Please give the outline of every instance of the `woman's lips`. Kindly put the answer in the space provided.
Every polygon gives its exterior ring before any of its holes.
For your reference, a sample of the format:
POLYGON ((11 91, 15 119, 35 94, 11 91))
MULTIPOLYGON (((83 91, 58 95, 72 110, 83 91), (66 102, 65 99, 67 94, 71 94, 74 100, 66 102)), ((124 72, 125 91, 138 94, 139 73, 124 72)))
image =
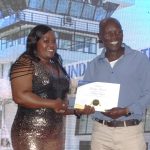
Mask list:
POLYGON ((55 50, 51 49, 46 50, 49 52, 53 52, 55 50))

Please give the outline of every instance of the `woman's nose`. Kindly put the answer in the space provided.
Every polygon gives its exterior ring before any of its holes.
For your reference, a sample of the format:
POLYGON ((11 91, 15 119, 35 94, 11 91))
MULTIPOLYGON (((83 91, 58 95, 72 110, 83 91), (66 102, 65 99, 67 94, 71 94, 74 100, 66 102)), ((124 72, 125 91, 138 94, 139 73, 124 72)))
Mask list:
POLYGON ((50 43, 49 42, 48 47, 52 48, 56 48, 56 43, 50 43))

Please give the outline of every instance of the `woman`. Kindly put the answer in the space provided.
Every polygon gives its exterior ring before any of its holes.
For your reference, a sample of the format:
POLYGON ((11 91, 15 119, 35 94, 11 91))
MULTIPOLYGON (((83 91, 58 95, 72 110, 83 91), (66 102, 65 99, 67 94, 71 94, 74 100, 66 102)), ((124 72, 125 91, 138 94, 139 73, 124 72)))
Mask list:
POLYGON ((11 133, 12 143, 14 150, 64 150, 64 123, 65 119, 64 115, 71 114, 89 114, 94 112, 93 108, 89 106, 85 106, 85 110, 67 110, 67 94, 69 90, 69 77, 66 72, 62 66, 62 61, 60 56, 56 51, 56 41, 55 34, 49 26, 43 25, 38 25, 32 29, 27 38, 27 43, 26 50, 15 62, 12 66, 10 71, 10 75, 12 91, 13 99, 18 105, 18 109, 12 126, 11 133))

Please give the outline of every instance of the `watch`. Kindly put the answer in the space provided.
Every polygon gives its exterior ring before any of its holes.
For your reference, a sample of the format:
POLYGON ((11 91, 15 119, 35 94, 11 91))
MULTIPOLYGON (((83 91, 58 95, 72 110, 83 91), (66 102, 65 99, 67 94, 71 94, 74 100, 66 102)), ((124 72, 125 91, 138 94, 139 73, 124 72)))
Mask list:
POLYGON ((82 114, 78 114, 74 108, 74 115, 78 118, 76 119, 80 119, 81 115, 82 114))
POLYGON ((130 109, 126 108, 126 112, 125 116, 127 117, 131 115, 132 113, 128 110, 130 109))

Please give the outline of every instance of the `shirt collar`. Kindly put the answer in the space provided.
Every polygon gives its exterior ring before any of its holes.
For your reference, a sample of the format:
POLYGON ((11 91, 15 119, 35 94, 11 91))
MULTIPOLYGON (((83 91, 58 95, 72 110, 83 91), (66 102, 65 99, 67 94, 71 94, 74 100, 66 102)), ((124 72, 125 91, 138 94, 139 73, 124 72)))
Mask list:
MULTIPOLYGON (((122 45, 125 49, 125 51, 124 55, 126 55, 130 54, 132 50, 131 49, 131 48, 124 43, 122 43, 122 45)), ((99 59, 105 59, 105 54, 106 50, 105 46, 102 50, 101 54, 99 55, 99 59)))

